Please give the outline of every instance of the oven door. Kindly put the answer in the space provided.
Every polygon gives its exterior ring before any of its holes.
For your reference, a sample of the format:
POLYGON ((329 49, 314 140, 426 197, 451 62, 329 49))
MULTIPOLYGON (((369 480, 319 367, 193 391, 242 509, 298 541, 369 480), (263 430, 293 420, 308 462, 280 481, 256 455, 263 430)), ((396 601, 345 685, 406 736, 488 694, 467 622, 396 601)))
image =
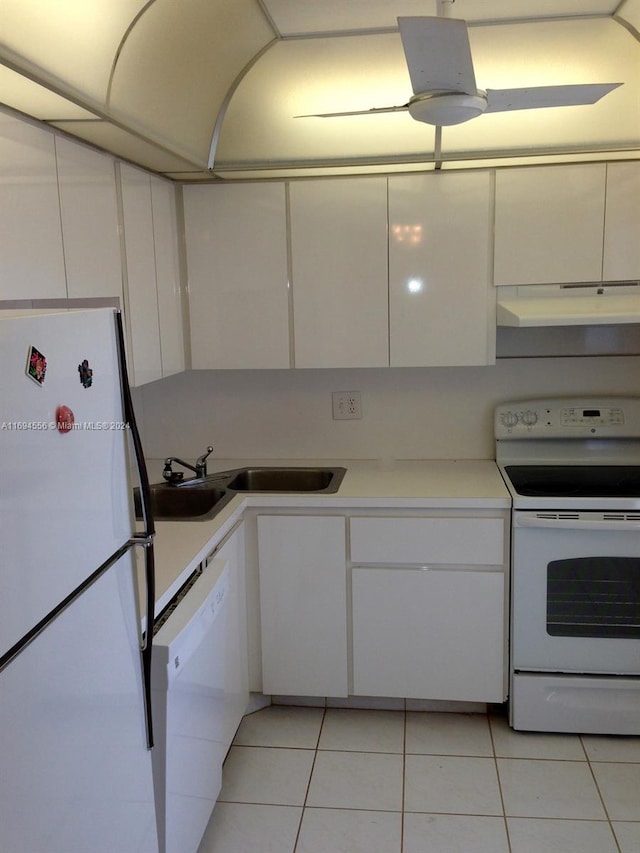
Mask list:
POLYGON ((514 511, 512 554, 512 667, 517 671, 611 674, 640 674, 640 514, 620 512, 556 512, 514 511))

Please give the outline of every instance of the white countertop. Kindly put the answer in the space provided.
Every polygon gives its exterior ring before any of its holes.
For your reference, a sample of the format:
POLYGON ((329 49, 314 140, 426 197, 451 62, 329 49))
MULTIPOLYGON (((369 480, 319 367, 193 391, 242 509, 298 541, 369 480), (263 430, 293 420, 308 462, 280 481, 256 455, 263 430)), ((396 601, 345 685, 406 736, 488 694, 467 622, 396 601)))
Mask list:
MULTIPOLYGON (((493 460, 405 460, 401 461, 325 460, 218 460, 208 468, 210 473, 248 466, 266 465, 275 466, 341 466, 347 469, 337 494, 306 493, 302 494, 247 493, 236 496, 210 521, 156 522, 155 558, 156 570, 156 612, 165 605, 199 564, 242 517, 246 507, 325 509, 436 509, 440 508, 509 509, 511 498, 493 460)), ((147 460, 151 482, 161 481, 162 460, 147 460)))

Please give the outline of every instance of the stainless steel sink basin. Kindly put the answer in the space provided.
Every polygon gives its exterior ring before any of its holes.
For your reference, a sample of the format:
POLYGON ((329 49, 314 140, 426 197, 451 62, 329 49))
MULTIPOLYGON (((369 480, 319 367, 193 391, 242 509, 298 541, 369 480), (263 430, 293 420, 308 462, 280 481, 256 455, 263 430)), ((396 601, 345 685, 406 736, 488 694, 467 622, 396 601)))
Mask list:
MULTIPOLYGON (((151 494, 151 511, 154 519, 159 521, 174 520, 208 520, 213 517, 232 496, 217 484, 210 483, 205 480, 201 480, 181 484, 177 486, 164 483, 152 484, 150 488, 151 494)), ((139 489, 135 488, 134 493, 135 512, 138 519, 142 518, 142 513, 139 489)))
POLYGON ((295 492, 336 493, 347 469, 336 467, 327 468, 307 467, 274 467, 267 466, 242 469, 227 483, 227 488, 234 491, 251 492, 295 492))
MULTIPOLYGON (((336 493, 347 469, 339 467, 284 467, 262 466, 237 469, 215 473, 203 478, 193 478, 177 484, 163 482, 151 484, 151 511, 156 521, 205 521, 212 518, 239 492, 336 493)), ((139 489, 134 488, 134 499, 136 518, 141 519, 142 513, 139 489)))

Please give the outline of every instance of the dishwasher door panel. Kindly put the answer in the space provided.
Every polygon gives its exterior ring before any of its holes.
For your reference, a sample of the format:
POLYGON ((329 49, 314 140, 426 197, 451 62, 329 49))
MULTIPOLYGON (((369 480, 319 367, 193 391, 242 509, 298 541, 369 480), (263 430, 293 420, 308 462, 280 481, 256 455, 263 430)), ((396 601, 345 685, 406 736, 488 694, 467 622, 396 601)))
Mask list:
POLYGON ((226 562, 216 559, 209 564, 154 638, 153 696, 156 742, 153 757, 160 853, 196 853, 221 788, 222 766, 228 746, 225 728, 227 695, 226 674, 228 603, 233 577, 226 562))

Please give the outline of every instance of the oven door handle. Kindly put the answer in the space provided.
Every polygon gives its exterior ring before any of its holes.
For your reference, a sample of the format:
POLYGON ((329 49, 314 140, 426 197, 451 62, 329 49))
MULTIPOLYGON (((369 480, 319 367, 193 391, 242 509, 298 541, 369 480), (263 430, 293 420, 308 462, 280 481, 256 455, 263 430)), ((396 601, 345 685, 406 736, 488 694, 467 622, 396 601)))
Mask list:
POLYGON ((621 531, 636 532, 640 531, 640 518, 638 521, 632 520, 596 519, 544 517, 515 513, 514 518, 514 527, 561 529, 603 531, 621 531))

